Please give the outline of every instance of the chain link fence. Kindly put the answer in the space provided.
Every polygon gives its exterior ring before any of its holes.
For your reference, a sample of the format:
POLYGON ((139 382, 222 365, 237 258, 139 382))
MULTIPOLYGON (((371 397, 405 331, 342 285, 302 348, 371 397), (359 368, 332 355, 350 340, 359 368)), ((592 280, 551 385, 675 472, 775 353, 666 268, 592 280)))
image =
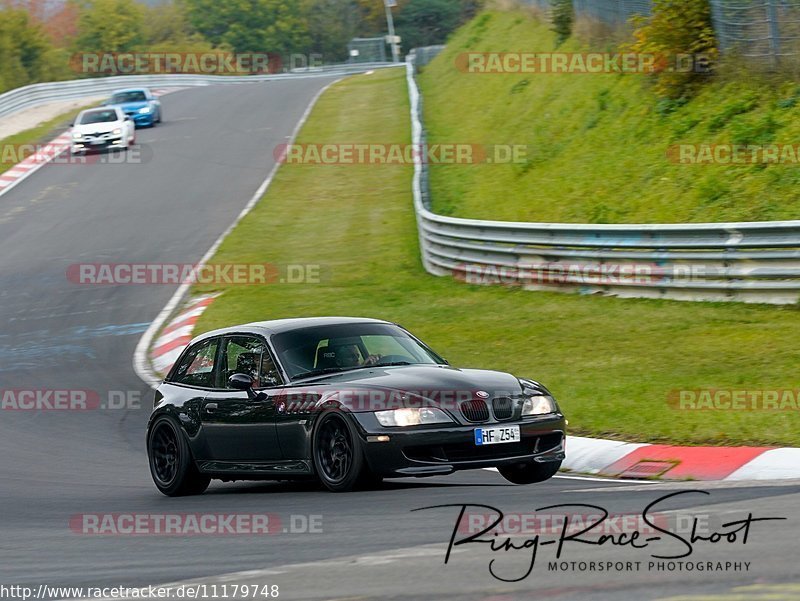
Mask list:
POLYGON ((649 16, 651 14, 652 4, 651 0, 572 0, 576 16, 592 18, 599 20, 609 25, 624 25, 635 15, 649 16))
POLYGON ((387 59, 386 42, 384 37, 374 37, 372 38, 353 38, 347 45, 350 63, 379 62, 385 62, 387 59))
POLYGON ((445 47, 444 45, 433 45, 435 46, 420 47, 413 49, 409 56, 413 57, 415 66, 418 70, 430 63, 445 47))
MULTIPOLYGON (((630 18, 637 14, 647 16, 651 14, 652 0, 572 0, 574 11, 577 18, 586 17, 595 19, 612 26, 623 25, 628 22, 630 18)), ((552 8, 553 0, 523 0, 526 4, 534 6, 546 12, 552 8)))
MULTIPOLYGON (((777 67, 790 65, 797 66, 800 61, 800 0, 692 0, 697 2, 708 1, 712 10, 712 20, 720 51, 750 59, 754 59, 763 64, 777 67)), ((652 12, 652 0, 572 0, 576 19, 587 18, 611 27, 617 27, 627 24, 634 15, 649 16, 652 12)), ((549 12, 555 0, 522 0, 527 4, 537 7, 545 12, 549 12)))
POLYGON ((800 0, 710 0, 715 31, 720 50, 724 52, 733 52, 740 56, 757 60, 779 66, 787 62, 796 62, 800 56, 800 0))

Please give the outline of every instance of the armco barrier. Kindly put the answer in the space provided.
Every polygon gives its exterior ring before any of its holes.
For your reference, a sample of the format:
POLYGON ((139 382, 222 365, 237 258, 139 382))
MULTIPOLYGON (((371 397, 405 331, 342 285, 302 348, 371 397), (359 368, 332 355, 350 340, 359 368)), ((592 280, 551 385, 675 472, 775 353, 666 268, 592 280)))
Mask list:
MULTIPOLYGON (((413 180, 413 192, 423 264, 429 273, 456 277, 470 283, 515 285, 530 289, 606 294, 628 297, 668 298, 680 300, 736 301, 781 304, 796 303, 800 298, 800 221, 684 224, 632 224, 610 225, 485 221, 441 216, 430 211, 427 164, 417 154, 413 180)), ((415 79, 415 57, 413 52, 406 61, 408 90, 410 98, 413 144, 424 145, 426 141, 422 120, 422 102, 415 79)))
POLYGON ((227 76, 176 74, 154 75, 127 75, 34 84, 11 90, 0 95, 0 118, 41 104, 58 101, 105 95, 121 88, 141 86, 152 87, 187 87, 226 84, 255 83, 264 81, 350 74, 362 72, 378 68, 396 66, 391 63, 353 63, 310 68, 306 70, 298 70, 289 73, 245 76, 227 76))

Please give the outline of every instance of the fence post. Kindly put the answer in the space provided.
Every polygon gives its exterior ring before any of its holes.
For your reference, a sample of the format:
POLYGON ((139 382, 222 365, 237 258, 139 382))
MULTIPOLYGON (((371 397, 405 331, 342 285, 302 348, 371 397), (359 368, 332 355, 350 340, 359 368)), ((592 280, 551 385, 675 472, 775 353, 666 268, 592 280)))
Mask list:
POLYGON ((780 32, 777 14, 776 0, 768 0, 767 4, 770 52, 773 59, 773 63, 776 68, 780 66, 780 32))

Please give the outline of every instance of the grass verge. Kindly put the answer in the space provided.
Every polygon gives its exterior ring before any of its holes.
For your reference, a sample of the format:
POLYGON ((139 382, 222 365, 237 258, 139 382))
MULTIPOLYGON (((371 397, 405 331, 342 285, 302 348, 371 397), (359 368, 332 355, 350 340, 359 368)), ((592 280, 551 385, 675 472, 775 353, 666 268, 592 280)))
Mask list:
POLYGON ((82 107, 65 112, 36 126, 0 140, 0 174, 10 169, 30 154, 21 152, 21 146, 43 144, 49 142, 55 137, 67 129, 69 124, 81 110, 96 105, 92 103, 82 107))
POLYGON ((800 146, 800 88, 796 82, 768 85, 744 76, 713 77, 689 102, 658 100, 640 74, 542 73, 466 73, 457 67, 457 58, 464 52, 585 52, 588 48, 572 38, 556 49, 555 34, 525 11, 484 12, 451 37, 444 52, 425 69, 420 78, 430 142, 525 145, 528 156, 517 164, 431 165, 433 208, 439 213, 481 219, 524 221, 606 223, 795 220, 800 213, 800 146), (785 164, 676 164, 672 157, 680 157, 678 148, 702 145, 782 145, 780 156, 785 164))
MULTIPOLYGON (((697 411, 673 409, 667 401, 673 391, 707 387, 761 390, 797 387, 796 367, 800 363, 799 308, 586 297, 471 285, 428 275, 421 269, 410 189, 411 167, 392 165, 289 165, 281 167, 265 197, 224 242, 212 263, 259 263, 320 265, 321 282, 264 286, 202 287, 199 291, 224 290, 224 294, 201 316, 196 332, 249 321, 300 316, 335 315, 373 316, 402 323, 458 366, 498 369, 541 380, 554 391, 569 416, 571 433, 637 440, 700 444, 772 444, 800 446, 799 411, 765 412, 697 411)), ((354 76, 332 87, 321 98, 299 135, 298 143, 333 143, 352 142, 408 143, 410 136, 407 97, 402 70, 383 70, 370 75, 354 76)))

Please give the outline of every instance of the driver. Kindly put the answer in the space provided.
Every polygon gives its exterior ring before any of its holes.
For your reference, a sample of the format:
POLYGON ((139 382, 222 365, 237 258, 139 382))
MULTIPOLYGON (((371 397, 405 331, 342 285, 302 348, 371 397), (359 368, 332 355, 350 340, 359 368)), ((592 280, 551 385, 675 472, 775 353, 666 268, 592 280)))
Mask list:
POLYGON ((278 371, 271 357, 268 352, 263 352, 261 358, 261 386, 275 386, 279 384, 280 380, 280 376, 278 375, 278 371))
POLYGON ((339 367, 355 367, 376 365, 380 361, 381 357, 380 355, 370 355, 361 361, 359 352, 356 345, 345 345, 337 348, 335 352, 336 354, 336 362, 339 367))

